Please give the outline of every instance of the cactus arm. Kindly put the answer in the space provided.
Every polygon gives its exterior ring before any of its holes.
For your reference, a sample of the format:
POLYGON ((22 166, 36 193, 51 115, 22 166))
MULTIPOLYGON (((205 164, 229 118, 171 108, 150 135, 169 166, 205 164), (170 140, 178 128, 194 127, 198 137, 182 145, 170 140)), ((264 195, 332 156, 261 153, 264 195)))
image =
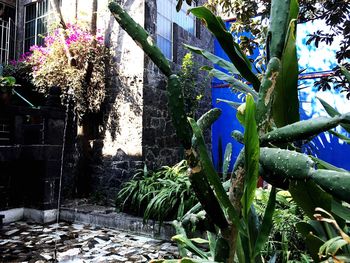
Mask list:
POLYGON ((222 185, 213 165, 207 151, 202 133, 196 122, 192 119, 188 118, 193 130, 193 133, 196 138, 201 167, 197 168, 204 171, 208 180, 210 184, 213 188, 219 202, 225 214, 229 220, 241 229, 243 229, 243 226, 239 219, 238 215, 231 203, 222 185))
POLYGON ((270 59, 267 68, 266 73, 264 77, 260 88, 259 97, 257 102, 256 117, 256 121, 258 125, 259 133, 264 134, 270 125, 271 111, 272 103, 274 92, 276 85, 277 78, 280 72, 281 62, 278 58, 274 57, 270 59))
POLYGON ((177 75, 171 75, 168 80, 168 102, 171 115, 173 124, 177 135, 186 150, 190 149, 191 147, 192 133, 191 128, 186 118, 186 114, 184 104, 184 99, 181 86, 180 81, 177 75))
POLYGON ((274 176, 264 170, 262 166, 260 164, 259 170, 259 174, 264 180, 265 181, 275 187, 278 188, 285 190, 288 190, 289 188, 289 180, 286 178, 279 176, 274 176))
POLYGON ((137 23, 122 9, 120 5, 115 2, 110 2, 108 6, 111 12, 117 21, 120 25, 133 39, 139 46, 141 46, 144 51, 150 58, 159 68, 163 72, 164 76, 165 74, 168 78, 171 74, 171 69, 168 61, 154 42, 150 35, 137 23))
MULTIPOLYGON (((186 239, 187 237, 184 227, 183 229, 183 227, 182 223, 176 220, 175 219, 172 223, 172 225, 175 229, 176 235, 183 235, 186 239)), ((185 257, 188 256, 188 251, 182 244, 178 243, 178 247, 179 253, 181 257, 185 257)))
POLYGON ((202 131, 206 131, 205 130, 210 128, 213 123, 221 116, 222 112, 222 110, 218 108, 214 108, 205 113, 197 120, 197 124, 202 131))
POLYGON ((307 139, 320 133, 334 128, 340 124, 347 122, 345 118, 349 115, 343 115, 339 116, 332 117, 320 117, 307 120, 301 121, 273 130, 266 134, 261 137, 261 144, 272 143, 284 143, 302 139, 307 139))
POLYGON ((322 189, 336 197, 341 200, 350 203, 350 173, 348 172, 343 172, 327 170, 320 169, 318 170, 313 171, 312 176, 313 181, 319 185, 322 189))
POLYGON ((270 53, 269 56, 271 58, 276 57, 281 59, 286 37, 286 34, 289 23, 290 8, 290 4, 291 0, 273 0, 271 5, 270 18, 269 35, 271 36, 269 46, 270 53))
POLYGON ((232 137, 238 142, 242 144, 244 144, 244 136, 240 131, 236 130, 235 130, 231 133, 231 137, 232 137))
POLYGON ((275 148, 269 148, 261 147, 260 150, 260 163, 265 171, 273 176, 280 176, 283 178, 299 180, 303 180, 310 179, 312 172, 314 169, 314 163, 311 158, 304 154, 293 151, 275 148))
POLYGON ((225 181, 228 174, 228 172, 231 160, 232 154, 232 144, 230 143, 229 142, 226 146, 225 150, 223 163, 222 170, 222 180, 225 181))

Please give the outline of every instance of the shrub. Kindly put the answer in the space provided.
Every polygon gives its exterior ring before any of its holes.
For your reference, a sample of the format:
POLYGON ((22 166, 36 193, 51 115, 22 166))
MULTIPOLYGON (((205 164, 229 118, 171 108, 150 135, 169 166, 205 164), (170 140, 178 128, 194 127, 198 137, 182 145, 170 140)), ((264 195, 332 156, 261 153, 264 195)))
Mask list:
MULTIPOLYGON (((296 225, 299 222, 307 222, 309 219, 292 199, 291 194, 287 191, 279 191, 276 196, 276 207, 272 218, 273 222, 273 227, 268 241, 265 245, 264 253, 263 254, 265 258, 272 258, 276 253, 277 261, 286 262, 292 260, 298 260, 307 254, 303 238, 297 230, 296 225)), ((259 188, 256 192, 255 200, 254 204, 259 218, 262 218, 268 202, 270 191, 259 188)))
POLYGON ((99 110, 105 96, 105 63, 110 56, 109 49, 104 46, 103 37, 99 35, 95 36, 90 33, 88 29, 81 25, 75 24, 67 24, 66 34, 66 38, 61 38, 62 28, 58 28, 54 30, 45 37, 44 46, 32 46, 29 53, 23 54, 19 61, 12 63, 8 70, 16 74, 21 74, 26 81, 30 80, 41 93, 48 94, 49 88, 53 86, 57 86, 61 88, 63 92, 67 92, 68 90, 72 93, 76 111, 80 120, 87 112, 95 112, 99 110), (70 63, 66 55, 66 49, 70 50, 74 57, 75 65, 70 63), (91 78, 87 77, 87 72, 88 64, 92 64, 93 68, 91 74, 91 78), (26 73, 28 70, 28 65, 31 70, 30 78, 26 73))
POLYGON ((165 165, 156 172, 148 171, 146 167, 142 170, 139 170, 131 180, 125 183, 117 195, 116 202, 118 208, 122 211, 127 212, 141 216, 143 216, 145 220, 152 219, 160 221, 176 219, 183 216, 197 201, 191 189, 190 183, 188 178, 186 162, 184 160, 171 167, 165 165))

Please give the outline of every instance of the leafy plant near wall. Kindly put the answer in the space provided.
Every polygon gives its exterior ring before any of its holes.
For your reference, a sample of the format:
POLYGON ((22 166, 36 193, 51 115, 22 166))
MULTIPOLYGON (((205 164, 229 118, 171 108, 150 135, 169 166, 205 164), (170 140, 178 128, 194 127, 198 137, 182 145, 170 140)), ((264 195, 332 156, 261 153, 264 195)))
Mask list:
POLYGON ((205 85, 208 82, 204 79, 199 80, 200 76, 198 64, 193 60, 193 54, 189 52, 183 57, 181 69, 179 73, 180 83, 181 81, 182 88, 184 95, 184 102, 187 115, 188 116, 194 117, 199 105, 201 99, 202 99, 205 87, 205 85))
POLYGON ((180 218, 192 207, 196 204, 197 200, 192 192, 189 180, 186 173, 187 169, 186 161, 184 160, 171 167, 167 166, 164 166, 155 172, 147 170, 146 165, 143 170, 139 170, 130 181, 126 182, 117 195, 116 204, 122 211, 129 212, 144 217, 145 220, 153 219, 161 222, 165 220, 171 220, 180 218))
MULTIPOLYGON (((287 191, 278 191, 276 194, 276 207, 272 218, 273 226, 268 241, 263 249, 263 253, 264 258, 271 259, 275 257, 277 262, 286 262, 292 260, 297 261, 306 256, 305 254, 306 248, 301 235, 296 228, 296 224, 300 222, 307 222, 308 218, 302 211, 300 207, 294 202, 289 192, 287 191)), ((257 215, 262 219, 268 202, 270 191, 265 189, 259 188, 256 192, 254 203, 257 215)))
MULTIPOLYGON (((312 219, 317 207, 328 211, 336 218, 342 231, 336 230, 347 243, 346 236, 342 235, 345 224, 341 216, 350 212, 341 202, 350 202, 350 173, 319 160, 295 151, 300 140, 308 140, 321 132, 331 130, 340 124, 348 130, 350 122, 350 113, 341 114, 329 108, 332 117, 321 117, 299 122, 299 103, 297 94, 298 68, 295 43, 296 31, 296 19, 298 15, 298 4, 296 0, 272 0, 267 46, 268 62, 264 76, 261 80, 252 72, 250 63, 230 33, 226 31, 223 21, 205 7, 198 7, 188 10, 202 21, 215 36, 231 62, 222 60, 207 51, 198 51, 202 55, 230 72, 226 74, 210 69, 211 74, 227 81, 236 89, 246 95, 246 102, 237 108, 237 118, 244 127, 244 134, 234 132, 234 138, 243 143, 244 147, 235 163, 231 179, 228 184, 222 184, 207 151, 202 134, 221 114, 220 109, 212 109, 196 121, 191 118, 186 118, 183 93, 178 76, 172 72, 168 62, 144 29, 134 21, 118 4, 111 2, 109 8, 117 21, 139 45, 168 78, 168 101, 170 111, 176 132, 184 147, 187 161, 189 179, 203 210, 198 212, 197 207, 184 217, 193 221, 199 219, 208 221, 208 238, 209 252, 199 249, 192 240, 187 238, 182 222, 174 222, 178 235, 172 238, 178 242, 183 259, 176 261, 159 260, 155 262, 234 262, 236 258, 240 262, 263 262, 262 251, 271 231, 276 201, 276 188, 288 189, 297 205, 312 219), (261 224, 256 214, 253 203, 259 175, 273 185, 261 224), (189 250, 201 259, 189 259, 189 250), (244 80, 251 82, 253 89, 248 86, 244 80), (241 79, 235 79, 233 75, 239 75, 241 79)), ((330 227, 321 221, 316 221, 316 225, 310 222, 305 228, 313 231, 300 231, 311 242, 306 242, 314 260, 320 261, 319 255, 312 252, 324 251, 324 247, 328 247, 327 239, 316 235, 315 228, 327 233, 330 227)), ((343 240, 332 256, 341 258, 345 257, 350 258, 343 240)))

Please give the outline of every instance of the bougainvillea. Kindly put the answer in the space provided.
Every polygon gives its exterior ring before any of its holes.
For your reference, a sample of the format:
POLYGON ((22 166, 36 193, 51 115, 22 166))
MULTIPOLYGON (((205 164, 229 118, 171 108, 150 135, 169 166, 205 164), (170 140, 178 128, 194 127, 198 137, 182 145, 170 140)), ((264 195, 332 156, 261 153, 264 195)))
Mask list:
POLYGON ((63 93, 70 91, 73 95, 78 116, 82 118, 85 113, 98 111, 105 95, 105 68, 106 60, 109 56, 109 51, 103 44, 104 40, 102 35, 95 36, 82 26, 75 24, 67 24, 66 37, 62 37, 63 35, 60 28, 53 30, 49 35, 45 37, 44 46, 32 46, 30 50, 31 54, 25 57, 26 63, 31 64, 33 82, 39 92, 48 93, 48 89, 53 86, 57 86, 61 88, 63 93), (65 51, 68 47, 76 62, 73 66, 70 64, 65 51), (87 77, 88 62, 93 64, 91 77, 87 77))

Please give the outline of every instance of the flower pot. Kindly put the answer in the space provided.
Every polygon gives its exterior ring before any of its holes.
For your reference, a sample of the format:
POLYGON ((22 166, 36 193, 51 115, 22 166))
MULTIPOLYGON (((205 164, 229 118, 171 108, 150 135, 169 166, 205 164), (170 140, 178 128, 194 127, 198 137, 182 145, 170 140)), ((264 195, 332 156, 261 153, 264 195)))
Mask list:
POLYGON ((8 86, 1 86, 0 89, 0 105, 2 106, 6 106, 10 104, 12 95, 12 87, 8 86))

